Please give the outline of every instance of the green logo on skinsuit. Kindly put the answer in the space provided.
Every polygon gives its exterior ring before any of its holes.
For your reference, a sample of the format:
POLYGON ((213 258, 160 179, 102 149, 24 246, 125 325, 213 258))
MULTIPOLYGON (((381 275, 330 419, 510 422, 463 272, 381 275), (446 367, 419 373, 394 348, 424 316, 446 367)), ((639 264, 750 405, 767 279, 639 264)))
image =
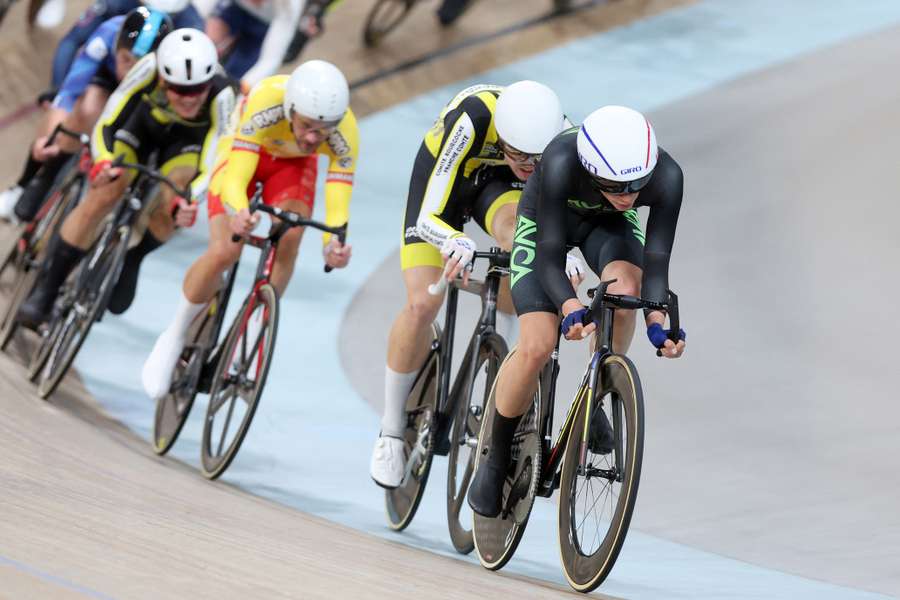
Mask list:
POLYGON ((515 234, 510 267, 511 272, 510 279, 510 287, 513 287, 521 277, 532 271, 530 266, 534 259, 535 253, 535 243, 533 239, 529 239, 537 231, 537 226, 535 222, 521 215, 518 218, 515 234))

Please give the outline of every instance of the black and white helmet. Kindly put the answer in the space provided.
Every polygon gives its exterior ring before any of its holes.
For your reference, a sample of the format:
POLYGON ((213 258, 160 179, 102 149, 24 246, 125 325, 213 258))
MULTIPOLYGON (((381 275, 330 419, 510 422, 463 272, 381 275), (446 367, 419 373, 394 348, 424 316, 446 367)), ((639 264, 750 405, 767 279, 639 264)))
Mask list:
POLYGON ((171 32, 162 40, 157 51, 158 72, 165 81, 178 86, 193 86, 206 83, 215 75, 218 65, 218 56, 215 45, 212 41, 204 32, 190 28, 181 28, 171 32))

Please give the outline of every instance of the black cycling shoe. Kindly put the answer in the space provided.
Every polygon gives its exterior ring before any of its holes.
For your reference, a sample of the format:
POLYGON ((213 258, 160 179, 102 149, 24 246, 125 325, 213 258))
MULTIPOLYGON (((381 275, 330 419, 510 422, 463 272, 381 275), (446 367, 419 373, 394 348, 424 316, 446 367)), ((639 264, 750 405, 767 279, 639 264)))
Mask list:
POLYGON ((506 469, 495 465, 488 459, 478 469, 469 488, 467 501, 472 510, 480 515, 490 518, 495 518, 501 513, 503 485, 506 473, 506 469))
POLYGON ((21 326, 31 329, 36 330, 39 326, 48 321, 56 298, 56 292, 47 286, 39 284, 23 304, 19 308, 15 318, 21 326))
POLYGON ((611 453, 614 447, 614 434, 612 427, 601 406, 597 405, 593 409, 591 417, 591 422, 588 447, 592 453, 599 454, 607 454, 611 453))
POLYGON ((438 18, 442 26, 448 26, 455 22, 469 7, 472 0, 444 0, 439 8, 437 12, 438 18))

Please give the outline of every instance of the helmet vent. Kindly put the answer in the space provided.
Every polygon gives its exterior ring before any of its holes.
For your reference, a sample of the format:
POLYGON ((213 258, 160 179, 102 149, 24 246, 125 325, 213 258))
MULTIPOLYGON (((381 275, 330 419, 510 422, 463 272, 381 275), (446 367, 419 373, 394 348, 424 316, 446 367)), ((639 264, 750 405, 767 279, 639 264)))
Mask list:
POLYGON ((190 59, 185 59, 187 80, 190 81, 192 78, 192 60, 190 59))
POLYGON ((192 40, 192 36, 190 33, 186 33, 182 35, 182 40, 186 42, 190 42, 192 40))
POLYGON ((163 67, 167 75, 171 76, 172 75, 172 71, 171 70, 168 66, 165 66, 163 67))

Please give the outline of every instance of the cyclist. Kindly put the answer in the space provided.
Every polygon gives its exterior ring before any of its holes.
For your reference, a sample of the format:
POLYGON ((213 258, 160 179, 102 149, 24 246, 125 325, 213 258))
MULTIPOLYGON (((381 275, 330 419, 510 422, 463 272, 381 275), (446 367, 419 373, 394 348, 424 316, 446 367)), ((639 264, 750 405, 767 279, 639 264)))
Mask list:
MULTIPOLYGON (((160 172, 182 187, 193 181, 194 190, 202 189, 214 156, 217 139, 224 131, 234 104, 234 91, 220 72, 214 45, 202 31, 191 29, 178 29, 166 36, 155 55, 149 54, 136 64, 110 98, 94 130, 92 141, 94 164, 90 173, 90 188, 85 197, 64 221, 52 255, 45 261, 35 289, 19 310, 18 319, 27 326, 34 326, 47 320, 59 288, 90 246, 95 228, 118 203, 131 179, 120 168, 111 166, 113 160, 121 156, 128 162, 145 162, 156 152, 160 172)), ((190 225, 197 210, 184 199, 177 198, 167 186, 160 186, 160 201, 151 213, 148 228, 138 245, 128 251, 122 273, 114 289, 109 307, 113 313, 123 312, 132 301, 140 260, 172 235, 175 225, 190 225)))
POLYGON ((203 29, 204 21, 189 0, 146 0, 142 2, 138 0, 102 0, 94 3, 86 9, 72 27, 60 41, 54 54, 50 89, 39 96, 39 101, 52 101, 70 68, 78 50, 89 41, 92 34, 108 19, 129 13, 143 4, 149 9, 168 13, 175 28, 188 28, 203 29))
POLYGON ((206 31, 216 44, 224 67, 229 75, 241 81, 241 89, 245 93, 263 79, 276 73, 286 54, 297 29, 306 0, 220 0, 206 22, 206 31))
POLYGON ((14 185, 0 195, 0 217, 12 221, 31 221, 37 213, 58 173, 79 148, 78 142, 65 136, 58 136, 51 146, 46 145, 51 131, 60 123, 70 131, 86 133, 91 131, 112 91, 140 58, 156 49, 162 39, 171 29, 171 23, 165 14, 141 7, 133 10, 126 16, 113 17, 102 24, 94 33, 79 53, 39 130, 37 139, 31 146, 20 178, 14 185))
MULTIPOLYGON (((341 71, 331 63, 313 59, 302 64, 289 75, 279 75, 267 78, 254 87, 242 104, 239 120, 229 136, 223 139, 209 188, 208 201, 210 240, 207 250, 189 269, 184 280, 182 297, 173 319, 157 340, 143 367, 142 380, 147 395, 156 400, 166 394, 191 321, 217 292, 224 272, 239 259, 244 244, 232 242, 232 235, 248 236, 258 220, 258 214, 250 214, 248 198, 258 181, 264 184, 263 202, 308 216, 313 212, 318 158, 322 154, 330 160, 325 186, 326 224, 337 227, 347 222, 359 144, 357 121, 349 105, 349 88, 341 71)), ((280 239, 270 280, 279 296, 283 294, 291 278, 303 229, 294 227, 280 239)), ((323 237, 323 255, 326 264, 334 268, 344 268, 350 260, 352 248, 326 233, 323 237)), ((256 333, 247 333, 247 339, 255 339, 256 333)))
MULTIPOLYGON (((407 294, 407 302, 393 323, 389 338, 385 376, 385 408, 370 465, 371 478, 381 487, 392 488, 400 485, 405 467, 403 434, 405 429, 404 409, 411 386, 426 357, 430 342, 430 326, 439 311, 443 298, 429 294, 426 288, 439 279, 443 260, 447 262, 446 275, 450 280, 469 264, 476 249, 475 242, 462 232, 463 223, 469 215, 507 251, 512 245, 516 207, 524 182, 530 177, 547 143, 563 129, 565 120, 558 96, 548 87, 527 79, 508 86, 476 85, 461 91, 445 106, 419 148, 411 176, 401 249, 401 267, 407 294)), ((498 329, 509 330, 511 306, 497 314, 498 329)))
POLYGON ((298 28, 295 32, 283 58, 283 64, 292 62, 297 59, 305 46, 310 40, 320 36, 324 33, 324 16, 336 7, 343 0, 308 0, 298 24, 298 28))
MULTIPOLYGON (((590 114, 580 128, 571 128, 550 142, 520 201, 511 265, 511 291, 522 329, 517 350, 506 362, 496 381, 496 403, 488 458, 477 471, 467 500, 475 512, 493 518, 500 513, 502 487, 510 459, 511 441, 519 420, 532 401, 539 373, 554 350, 560 331, 570 340, 586 338, 595 328, 595 324, 582 325, 585 310, 564 271, 567 246, 578 246, 593 270, 604 280, 617 280, 608 289, 612 293, 640 296, 659 302, 667 301, 669 259, 682 200, 683 172, 672 157, 657 146, 655 133, 649 121, 639 112, 620 106, 605 106, 590 114), (650 209, 645 240, 635 208, 644 205, 650 209)), ((666 315, 655 310, 646 315, 648 338, 668 358, 680 357, 685 347, 683 330, 677 345, 667 338, 666 315)), ((614 317, 613 351, 626 353, 636 326, 634 311, 617 310, 614 317)), ((591 441, 593 451, 608 452, 612 449, 612 428, 603 416, 592 423, 591 441)))

